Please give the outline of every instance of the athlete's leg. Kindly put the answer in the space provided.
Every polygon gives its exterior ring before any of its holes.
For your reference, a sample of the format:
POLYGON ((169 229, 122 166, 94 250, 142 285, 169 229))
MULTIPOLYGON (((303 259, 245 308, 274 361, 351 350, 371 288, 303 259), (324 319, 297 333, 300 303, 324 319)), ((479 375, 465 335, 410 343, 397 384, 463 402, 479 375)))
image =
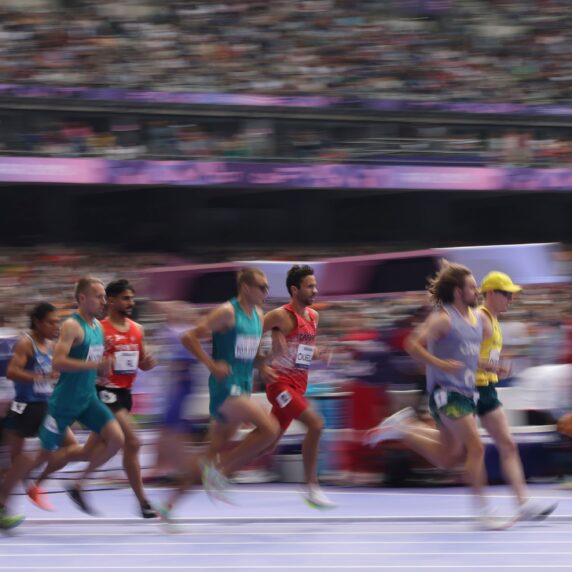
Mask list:
POLYGON ((222 455, 219 467, 224 474, 229 475, 252 460, 275 442, 280 433, 280 427, 275 418, 264 411, 262 407, 246 397, 228 397, 218 410, 230 424, 248 423, 256 426, 236 447, 226 454, 222 455))

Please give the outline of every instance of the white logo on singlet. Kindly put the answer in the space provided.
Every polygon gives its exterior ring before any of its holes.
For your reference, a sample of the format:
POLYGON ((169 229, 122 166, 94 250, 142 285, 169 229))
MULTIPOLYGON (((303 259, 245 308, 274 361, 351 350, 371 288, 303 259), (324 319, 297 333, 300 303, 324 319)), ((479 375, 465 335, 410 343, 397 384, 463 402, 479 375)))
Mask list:
POLYGON ((97 362, 101 361, 103 356, 104 350, 104 346, 100 344, 98 345, 90 345, 87 356, 86 361, 97 361, 97 362))
POLYGON ((239 334, 236 338, 234 357, 237 359, 251 361, 256 357, 258 350, 260 339, 258 336, 251 336, 239 334))
POLYGON ((460 349, 461 354, 465 356, 472 356, 480 354, 480 344, 473 343, 466 341, 461 344, 460 349))

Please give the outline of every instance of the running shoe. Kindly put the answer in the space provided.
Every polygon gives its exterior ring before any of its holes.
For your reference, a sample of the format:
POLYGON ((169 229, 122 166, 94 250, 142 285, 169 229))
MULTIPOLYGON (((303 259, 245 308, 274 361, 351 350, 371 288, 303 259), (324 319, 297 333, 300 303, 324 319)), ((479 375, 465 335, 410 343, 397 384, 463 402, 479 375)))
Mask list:
POLYGON ((218 500, 230 504, 234 504, 230 498, 229 494, 230 482, 212 463, 205 463, 203 467, 202 476, 202 480, 205 491, 211 500, 218 500))
POLYGON ((79 488, 74 485, 65 485, 65 490, 72 501, 81 511, 87 514, 95 517, 97 513, 86 503, 83 497, 83 492, 79 488))
POLYGON ((47 495, 45 491, 40 487, 36 485, 31 485, 26 491, 28 498, 38 507, 43 510, 48 511, 55 511, 54 507, 47 499, 47 495))
POLYGON ((23 515, 9 515, 6 507, 0 507, 0 530, 8 530, 14 528, 18 526, 24 522, 25 518, 23 515))
POLYGON ((524 504, 520 506, 518 516, 520 521, 540 521, 546 519, 556 508, 558 503, 554 502, 528 499, 524 504))
POLYGON ((313 486, 309 486, 306 492, 303 496, 305 501, 311 508, 320 509, 331 509, 337 506, 334 502, 329 499, 320 487, 315 485, 313 486))
POLYGON ((160 516, 157 512, 146 499, 144 502, 140 504, 140 510, 141 512, 142 518, 147 519, 152 519, 157 518, 160 516))
POLYGON ((379 443, 383 441, 399 439, 403 437, 404 427, 408 420, 415 416, 415 411, 410 407, 406 407, 384 420, 376 427, 367 431, 366 435, 364 439, 364 444, 374 447, 379 443))

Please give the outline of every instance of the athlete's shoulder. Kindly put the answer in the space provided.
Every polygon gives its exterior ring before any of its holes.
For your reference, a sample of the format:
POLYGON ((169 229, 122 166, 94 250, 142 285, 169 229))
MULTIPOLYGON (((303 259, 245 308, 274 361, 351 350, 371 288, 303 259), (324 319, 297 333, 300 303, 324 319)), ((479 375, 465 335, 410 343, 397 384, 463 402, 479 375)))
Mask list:
POLYGON ((433 330, 441 334, 445 334, 452 326, 452 321, 451 316, 447 308, 443 307, 439 307, 428 316, 426 323, 428 328, 433 330))
POLYGON ((33 341, 31 336, 28 332, 23 332, 17 340, 13 348, 14 352, 18 351, 20 352, 24 352, 30 355, 33 353, 33 341))
POLYGON ((62 324, 62 328, 73 329, 77 330, 78 329, 83 329, 82 324, 81 317, 77 314, 72 314, 64 320, 62 324))
POLYGON ((143 334, 144 330, 143 326, 139 323, 131 319, 127 318, 127 321, 131 329, 136 330, 140 333, 143 334))
POLYGON ((476 310, 476 314, 482 319, 487 321, 488 322, 492 322, 491 316, 487 309, 483 306, 479 306, 476 310))

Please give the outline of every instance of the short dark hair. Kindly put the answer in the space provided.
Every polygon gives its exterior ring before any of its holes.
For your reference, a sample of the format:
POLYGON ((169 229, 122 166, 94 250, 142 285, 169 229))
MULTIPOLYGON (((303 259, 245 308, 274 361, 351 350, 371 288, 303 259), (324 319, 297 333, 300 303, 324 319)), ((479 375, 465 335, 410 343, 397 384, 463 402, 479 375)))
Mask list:
POLYGON ((93 284, 99 284, 103 285, 102 281, 96 278, 87 276, 88 277, 82 277, 77 283, 75 287, 75 298, 78 302, 80 294, 85 294, 93 284))
POLYGON ((57 310, 55 306, 50 303, 46 302, 40 302, 31 310, 29 314, 30 322, 30 329, 35 330, 38 322, 44 320, 47 315, 57 310))
POLYGON ((250 286, 255 285, 255 278, 257 275, 261 276, 265 275, 263 271, 257 268, 253 267, 246 267, 239 270, 237 274, 237 289, 240 291, 241 284, 246 284, 250 286))
POLYGON ((286 280, 286 284, 287 290, 289 295, 292 295, 291 291, 291 287, 294 286, 300 288, 302 281, 308 276, 312 276, 315 274, 313 268, 308 265, 295 265, 290 268, 287 274, 286 280))
POLYGON ((130 290, 135 294, 135 290, 134 288, 127 279, 120 279, 111 282, 107 285, 105 290, 107 298, 114 297, 118 296, 126 290, 130 290))

